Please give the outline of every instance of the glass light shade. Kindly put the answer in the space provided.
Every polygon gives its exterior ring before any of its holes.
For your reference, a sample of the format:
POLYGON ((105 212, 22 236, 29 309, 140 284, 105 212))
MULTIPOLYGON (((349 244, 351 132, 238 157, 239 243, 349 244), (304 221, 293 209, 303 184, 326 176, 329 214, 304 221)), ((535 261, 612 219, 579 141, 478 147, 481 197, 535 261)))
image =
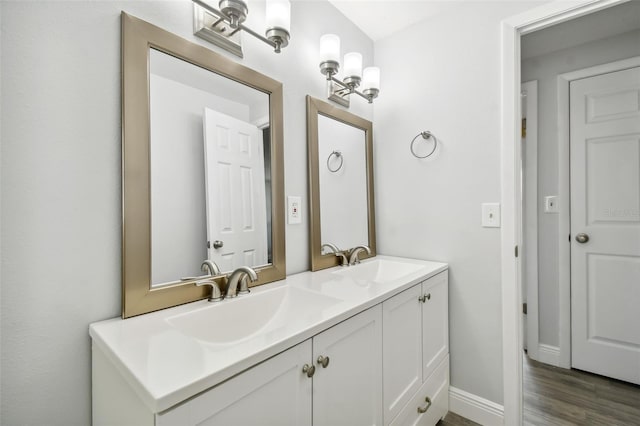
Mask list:
POLYGON ((333 34, 326 34, 320 37, 320 62, 333 61, 340 63, 340 39, 337 35, 333 34))
POLYGON ((351 52, 344 55, 344 77, 362 77, 362 54, 355 52, 351 52))
POLYGON ((290 30, 290 24, 291 6, 289 0, 266 0, 266 20, 267 28, 270 29, 277 28, 286 30, 288 33, 290 30))
POLYGON ((377 67, 368 67, 363 70, 363 75, 362 86, 363 90, 372 89, 380 89, 380 69, 377 67))

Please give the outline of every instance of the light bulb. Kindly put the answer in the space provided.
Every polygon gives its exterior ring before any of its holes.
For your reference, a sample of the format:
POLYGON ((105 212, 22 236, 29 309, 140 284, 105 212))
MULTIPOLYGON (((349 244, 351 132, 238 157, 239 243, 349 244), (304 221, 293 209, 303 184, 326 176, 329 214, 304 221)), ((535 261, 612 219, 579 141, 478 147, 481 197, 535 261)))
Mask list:
POLYGON ((330 61, 340 63, 340 39, 337 35, 333 34, 326 34, 320 37, 320 63, 330 61))
POLYGON ((289 0, 267 0, 266 5, 266 22, 268 30, 276 28, 284 30, 289 33, 290 29, 290 24, 291 6, 289 0))
POLYGON ((353 77, 357 77, 358 79, 362 77, 362 55, 357 52, 351 52, 344 55, 344 74, 345 78, 353 77))
POLYGON ((362 86, 363 90, 374 89, 380 90, 380 69, 377 67, 366 67, 363 72, 363 77, 362 86))

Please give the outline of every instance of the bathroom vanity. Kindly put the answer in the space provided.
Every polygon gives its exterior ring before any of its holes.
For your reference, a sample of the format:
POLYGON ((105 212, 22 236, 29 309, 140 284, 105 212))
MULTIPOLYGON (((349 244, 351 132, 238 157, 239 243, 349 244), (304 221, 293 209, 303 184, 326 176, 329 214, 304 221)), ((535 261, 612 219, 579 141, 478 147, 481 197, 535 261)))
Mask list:
POLYGON ((329 425, 434 425, 448 410, 449 367, 448 344, 448 277, 447 264, 376 255, 373 173, 373 123, 312 97, 307 97, 309 151, 310 249, 312 271, 286 276, 284 220, 283 84, 201 46, 123 12, 122 16, 123 112, 123 317, 91 324, 93 425, 329 425), (240 271, 246 271, 254 286, 249 294, 213 302, 212 289, 223 289, 231 296, 240 271), (228 230, 254 230, 246 241, 228 230), (243 194, 230 203, 230 193, 243 194))
POLYGON ((284 280, 254 288, 249 295, 214 303, 200 301, 132 318, 108 320, 90 325, 93 357, 93 424, 180 425, 210 424, 229 425, 365 425, 433 425, 448 412, 449 367, 448 344, 448 273, 447 264, 383 256, 378 256, 351 267, 340 267, 291 275, 284 280))

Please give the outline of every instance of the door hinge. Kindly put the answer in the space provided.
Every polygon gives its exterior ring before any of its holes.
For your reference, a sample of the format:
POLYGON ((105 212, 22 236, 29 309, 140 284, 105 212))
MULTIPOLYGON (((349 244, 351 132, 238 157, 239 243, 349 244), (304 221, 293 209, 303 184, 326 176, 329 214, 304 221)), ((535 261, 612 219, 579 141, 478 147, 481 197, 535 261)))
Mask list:
POLYGON ((517 259, 518 255, 519 251, 518 252, 518 247, 516 244, 515 249, 515 256, 517 259))
POLYGON ((522 304, 523 314, 527 314, 527 303, 525 302, 522 304))
POLYGON ((571 242, 571 234, 569 234, 568 237, 568 241, 571 242))
POLYGON ((526 124, 527 120, 526 118, 522 118, 521 125, 521 136, 523 139, 526 138, 527 130, 527 126, 526 124))

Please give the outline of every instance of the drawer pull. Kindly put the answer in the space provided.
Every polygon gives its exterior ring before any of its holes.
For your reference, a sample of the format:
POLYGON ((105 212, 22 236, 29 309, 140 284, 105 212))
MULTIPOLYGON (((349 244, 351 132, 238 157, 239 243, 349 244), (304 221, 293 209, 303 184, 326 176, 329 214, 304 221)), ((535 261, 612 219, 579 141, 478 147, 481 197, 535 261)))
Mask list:
POLYGON ((427 396, 425 399, 426 403, 427 403, 425 407, 418 407, 417 409, 418 413, 422 414, 427 412, 427 411, 430 407, 432 404, 432 403, 431 399, 427 396))
POLYGON ((323 368, 327 368, 329 364, 330 360, 331 359, 327 356, 325 357, 321 355, 317 358, 317 362, 320 366, 321 364, 323 368))
POLYGON ((311 365, 310 367, 308 364, 305 364, 302 369, 302 373, 306 373, 307 377, 312 378, 315 372, 315 366, 311 365))
POLYGON ((426 301, 431 299, 431 295, 429 292, 428 294, 420 296, 419 299, 420 302, 425 303, 426 303, 426 301))

